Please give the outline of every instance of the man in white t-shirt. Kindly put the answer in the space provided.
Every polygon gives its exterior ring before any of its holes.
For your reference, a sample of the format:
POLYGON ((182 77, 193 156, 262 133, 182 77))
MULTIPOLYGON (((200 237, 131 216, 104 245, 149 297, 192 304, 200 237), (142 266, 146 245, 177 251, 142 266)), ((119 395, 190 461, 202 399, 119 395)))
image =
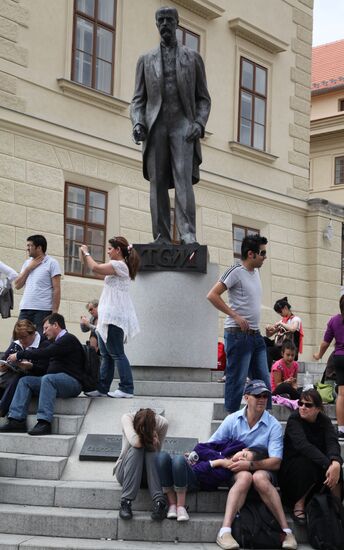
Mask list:
POLYGON ((29 257, 24 263, 20 273, 15 282, 15 288, 18 290, 25 286, 24 292, 19 306, 20 312, 19 319, 28 319, 35 325, 38 332, 42 334, 43 324, 43 319, 52 313, 57 313, 59 308, 61 291, 60 288, 61 270, 58 261, 46 254, 47 246, 47 241, 43 235, 33 235, 27 238, 27 249, 29 257))
MULTIPOLYGON (((226 314, 224 337, 225 342, 226 360, 225 408, 231 413, 239 410, 247 377, 263 380, 270 389, 270 379, 267 362, 266 346, 259 329, 262 291, 259 270, 266 258, 266 251, 267 239, 257 234, 248 236, 243 239, 241 247, 242 263, 231 266, 209 292, 207 298, 216 308, 226 314), (226 304, 221 295, 228 290, 229 305, 226 304)), ((271 407, 271 400, 269 396, 268 407, 271 407)))

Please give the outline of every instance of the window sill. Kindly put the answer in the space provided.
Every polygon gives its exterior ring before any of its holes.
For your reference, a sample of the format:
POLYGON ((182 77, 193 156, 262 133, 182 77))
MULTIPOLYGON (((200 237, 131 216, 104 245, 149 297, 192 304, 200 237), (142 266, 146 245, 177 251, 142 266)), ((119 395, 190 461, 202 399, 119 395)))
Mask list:
POLYGON ((229 25, 230 29, 234 31, 236 35, 241 37, 249 41, 274 54, 286 51, 289 45, 285 42, 269 34, 248 22, 240 18, 237 18, 229 20, 229 25))
POLYGON ((224 7, 217 1, 216 3, 212 1, 208 0, 175 0, 175 3, 178 4, 209 20, 217 18, 221 16, 225 11, 224 7))
POLYGON ((69 80, 60 77, 57 81, 59 86, 65 95, 84 102, 91 105, 96 106, 102 109, 113 112, 122 113, 128 108, 129 104, 128 102, 118 99, 110 95, 69 80))
POLYGON ((247 157, 264 162, 264 163, 271 164, 276 161, 279 157, 258 149, 253 148, 234 141, 229 142, 229 146, 232 151, 240 156, 247 158, 247 157))

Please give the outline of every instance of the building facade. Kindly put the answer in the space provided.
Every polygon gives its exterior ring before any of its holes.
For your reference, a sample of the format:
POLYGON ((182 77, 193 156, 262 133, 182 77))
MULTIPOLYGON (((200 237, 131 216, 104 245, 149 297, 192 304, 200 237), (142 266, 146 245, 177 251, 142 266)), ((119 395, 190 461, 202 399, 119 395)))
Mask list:
MULTIPOLYGON (((94 255, 100 261, 106 259, 106 239, 121 233, 132 242, 143 243, 152 241, 149 205, 149 184, 143 179, 140 147, 133 143, 128 109, 133 92, 136 60, 140 54, 156 46, 159 39, 154 18, 155 10, 165 3, 158 0, 60 0, 56 2, 20 0, 0 0, 0 259, 19 270, 25 258, 25 239, 30 234, 43 233, 48 239, 48 252, 59 260, 63 268, 61 313, 65 316, 70 330, 80 336, 78 321, 87 301, 100 295, 102 283, 83 273, 77 255, 78 243, 85 241, 90 244, 94 255)), ((269 239, 268 258, 261 273, 264 291, 262 325, 277 318, 271 307, 276 299, 287 295, 295 311, 302 317, 305 331, 305 358, 309 358, 322 333, 325 319, 336 310, 340 281, 341 223, 338 212, 331 217, 335 235, 331 241, 324 240, 323 232, 328 222, 327 212, 320 200, 309 200, 309 137, 312 18, 313 0, 180 0, 168 3, 178 9, 180 18, 178 36, 183 43, 200 51, 205 63, 212 107, 202 146, 201 180, 195 187, 198 241, 209 246, 210 261, 218 264, 221 272, 237 258, 241 238, 246 232, 258 231, 269 239)), ((1 321, 0 348, 6 346, 13 324, 13 319, 1 321)), ((16 292, 14 318, 17 312, 20 296, 16 292)))

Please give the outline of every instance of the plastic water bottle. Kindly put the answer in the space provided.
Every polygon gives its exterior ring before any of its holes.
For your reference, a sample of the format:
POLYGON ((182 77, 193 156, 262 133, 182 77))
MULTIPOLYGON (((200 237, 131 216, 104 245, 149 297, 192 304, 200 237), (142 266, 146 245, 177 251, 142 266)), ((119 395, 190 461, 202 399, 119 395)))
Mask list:
POLYGON ((312 376, 309 372, 308 369, 305 373, 304 377, 303 386, 303 391, 309 390, 314 388, 312 376))

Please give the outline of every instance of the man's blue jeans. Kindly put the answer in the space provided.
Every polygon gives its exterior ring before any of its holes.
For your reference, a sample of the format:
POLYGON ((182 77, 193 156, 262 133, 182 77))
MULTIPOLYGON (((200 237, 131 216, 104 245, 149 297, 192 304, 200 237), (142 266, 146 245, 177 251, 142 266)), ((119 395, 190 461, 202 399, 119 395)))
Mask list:
MULTIPOLYGON (((232 333, 225 331, 224 335, 226 356, 226 372, 225 395, 225 408, 231 413, 240 409, 241 402, 246 381, 248 376, 252 379, 260 379, 264 381, 268 388, 270 388, 270 376, 268 368, 266 348, 264 340, 260 333, 250 334, 242 332, 232 333)), ((271 408, 271 396, 268 401, 267 408, 271 408)))
POLYGON ((180 455, 170 456, 166 451, 162 451, 156 456, 157 463, 157 467, 162 487, 165 493, 169 489, 173 489, 177 492, 186 490, 191 491, 195 491, 199 490, 199 483, 195 474, 190 466, 184 456, 180 455))
POLYGON ((37 414, 37 420, 44 420, 51 423, 53 419, 55 401, 56 397, 68 398, 69 397, 77 397, 82 389, 80 382, 71 376, 64 373, 58 373, 56 374, 48 374, 41 377, 27 376, 23 377, 19 381, 9 410, 8 417, 21 421, 26 419, 27 414, 30 401, 33 395, 39 395, 37 414))
POLYGON ((124 352, 124 333, 122 329, 115 325, 108 325, 108 331, 107 342, 105 343, 98 333, 98 340, 100 352, 102 357, 99 376, 98 391, 101 393, 105 394, 109 391, 114 375, 115 364, 116 364, 120 380, 119 385, 119 389, 124 392, 130 394, 134 394, 134 389, 132 373, 130 364, 124 352))
POLYGON ((46 317, 52 313, 52 311, 24 309, 21 309, 19 315, 18 320, 26 319, 31 321, 35 326, 37 331, 42 335, 43 333, 43 322, 46 317))

